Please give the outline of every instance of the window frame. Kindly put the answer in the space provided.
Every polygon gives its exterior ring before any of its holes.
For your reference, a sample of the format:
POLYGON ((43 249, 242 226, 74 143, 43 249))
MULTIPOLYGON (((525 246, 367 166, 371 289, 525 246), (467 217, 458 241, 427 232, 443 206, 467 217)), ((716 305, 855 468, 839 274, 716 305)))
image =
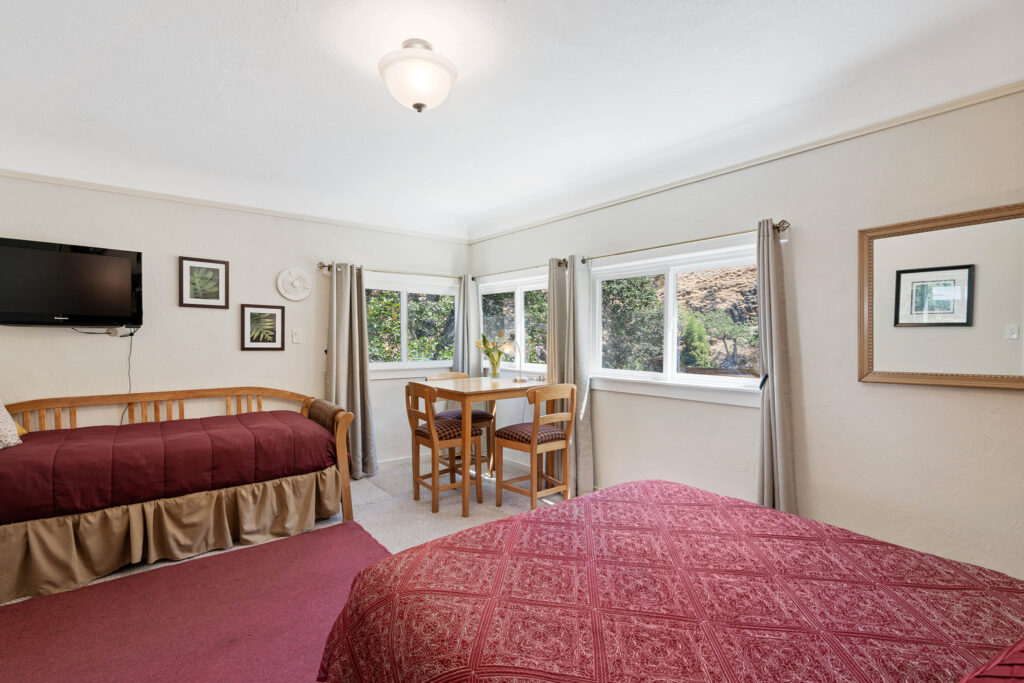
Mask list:
POLYGON ((456 327, 461 313, 459 306, 459 287, 458 278, 393 274, 366 270, 364 275, 363 288, 364 306, 367 290, 397 291, 400 295, 400 329, 401 361, 369 361, 369 371, 430 369, 437 368, 452 368, 453 360, 408 361, 408 293, 444 295, 454 295, 456 327))
MULTIPOLYGON (((548 290, 548 279, 545 274, 525 277, 492 281, 478 285, 479 307, 479 330, 483 332, 483 296, 493 294, 514 293, 514 333, 520 345, 517 354, 521 348, 525 356, 525 291, 548 290)), ((534 363, 526 362, 523 358, 522 367, 523 372, 540 373, 547 373, 547 363, 534 363)), ((503 370, 519 370, 519 360, 502 360, 499 367, 503 370)), ((548 292, 548 304, 550 307, 550 292, 548 292)))
POLYGON ((725 239, 709 241, 723 245, 715 247, 706 243, 700 244, 699 251, 691 249, 684 251, 593 266, 591 273, 591 323, 592 364, 590 376, 599 380, 598 384, 612 385, 608 380, 615 380, 712 389, 737 390, 744 392, 757 391, 760 378, 723 375, 705 375, 678 371, 678 274, 745 265, 756 265, 756 242, 750 237, 746 239, 725 239), (661 372, 626 370, 603 367, 602 335, 603 329, 602 302, 602 284, 607 281, 625 278, 664 275, 666 293, 664 302, 662 343, 663 367, 661 372))

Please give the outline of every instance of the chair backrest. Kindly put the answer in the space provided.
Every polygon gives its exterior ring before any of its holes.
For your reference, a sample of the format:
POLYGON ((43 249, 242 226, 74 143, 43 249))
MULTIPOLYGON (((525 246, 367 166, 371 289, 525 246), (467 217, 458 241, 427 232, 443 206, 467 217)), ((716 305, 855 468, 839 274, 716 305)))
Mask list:
POLYGON ((436 443, 438 439, 435 426, 435 415, 434 404, 436 400, 436 389, 419 383, 409 383, 406 387, 406 407, 410 428, 414 433, 420 426, 421 422, 425 422, 428 426, 428 430, 431 440, 436 443))
POLYGON ((566 423, 563 428, 567 441, 571 438, 576 407, 576 388, 574 384, 565 384, 549 385, 533 388, 527 391, 527 400, 534 408, 532 441, 536 441, 540 425, 566 423), (567 403, 568 411, 556 412, 557 407, 565 407, 567 403), (542 415, 542 405, 546 411, 542 415))
POLYGON ((467 373, 451 371, 449 372, 440 372, 426 377, 426 381, 431 381, 453 379, 465 379, 470 377, 467 373))

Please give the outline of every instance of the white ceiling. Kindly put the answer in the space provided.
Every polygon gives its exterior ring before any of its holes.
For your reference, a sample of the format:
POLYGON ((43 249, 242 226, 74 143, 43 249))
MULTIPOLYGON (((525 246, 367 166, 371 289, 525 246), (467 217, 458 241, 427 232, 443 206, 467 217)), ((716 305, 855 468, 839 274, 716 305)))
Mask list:
POLYGON ((516 0, 110 0, 76 1, 4 0, 0 5, 0 168, 213 200, 464 239, 481 236, 947 101, 1024 78, 1024 3, 1020 0, 516 0), (375 71, 378 59, 410 36, 428 39, 461 70, 454 91, 438 110, 416 115, 393 102, 375 71))

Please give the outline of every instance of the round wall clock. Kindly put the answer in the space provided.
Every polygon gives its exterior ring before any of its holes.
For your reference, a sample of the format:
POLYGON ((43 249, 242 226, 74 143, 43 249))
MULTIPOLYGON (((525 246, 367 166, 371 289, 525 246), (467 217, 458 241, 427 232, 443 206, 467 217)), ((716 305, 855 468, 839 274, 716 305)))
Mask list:
POLYGON ((287 268, 281 271, 277 278, 277 288, 280 294, 285 298, 292 301, 299 301, 305 299, 311 293, 311 279, 308 273, 299 268, 287 268))

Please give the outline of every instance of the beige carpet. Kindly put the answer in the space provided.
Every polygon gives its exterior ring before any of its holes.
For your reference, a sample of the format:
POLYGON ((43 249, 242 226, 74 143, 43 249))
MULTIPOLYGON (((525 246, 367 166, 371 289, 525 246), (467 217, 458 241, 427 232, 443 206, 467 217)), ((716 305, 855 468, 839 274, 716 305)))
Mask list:
MULTIPOLYGON (((469 518, 461 517, 461 492, 457 489, 440 493, 438 513, 431 513, 430 491, 422 487, 420 501, 414 501, 412 495, 411 460, 405 459, 379 464, 377 475, 352 482, 353 518, 390 551, 394 553, 436 538, 529 509, 529 499, 525 496, 505 491, 501 508, 496 507, 494 479, 484 478, 483 504, 476 503, 475 488, 471 488, 469 518)), ((506 460, 505 478, 528 473, 527 469, 506 460)), ((323 520, 318 525, 332 523, 332 520, 323 520)), ((558 500, 560 496, 552 496, 551 500, 558 500)))

